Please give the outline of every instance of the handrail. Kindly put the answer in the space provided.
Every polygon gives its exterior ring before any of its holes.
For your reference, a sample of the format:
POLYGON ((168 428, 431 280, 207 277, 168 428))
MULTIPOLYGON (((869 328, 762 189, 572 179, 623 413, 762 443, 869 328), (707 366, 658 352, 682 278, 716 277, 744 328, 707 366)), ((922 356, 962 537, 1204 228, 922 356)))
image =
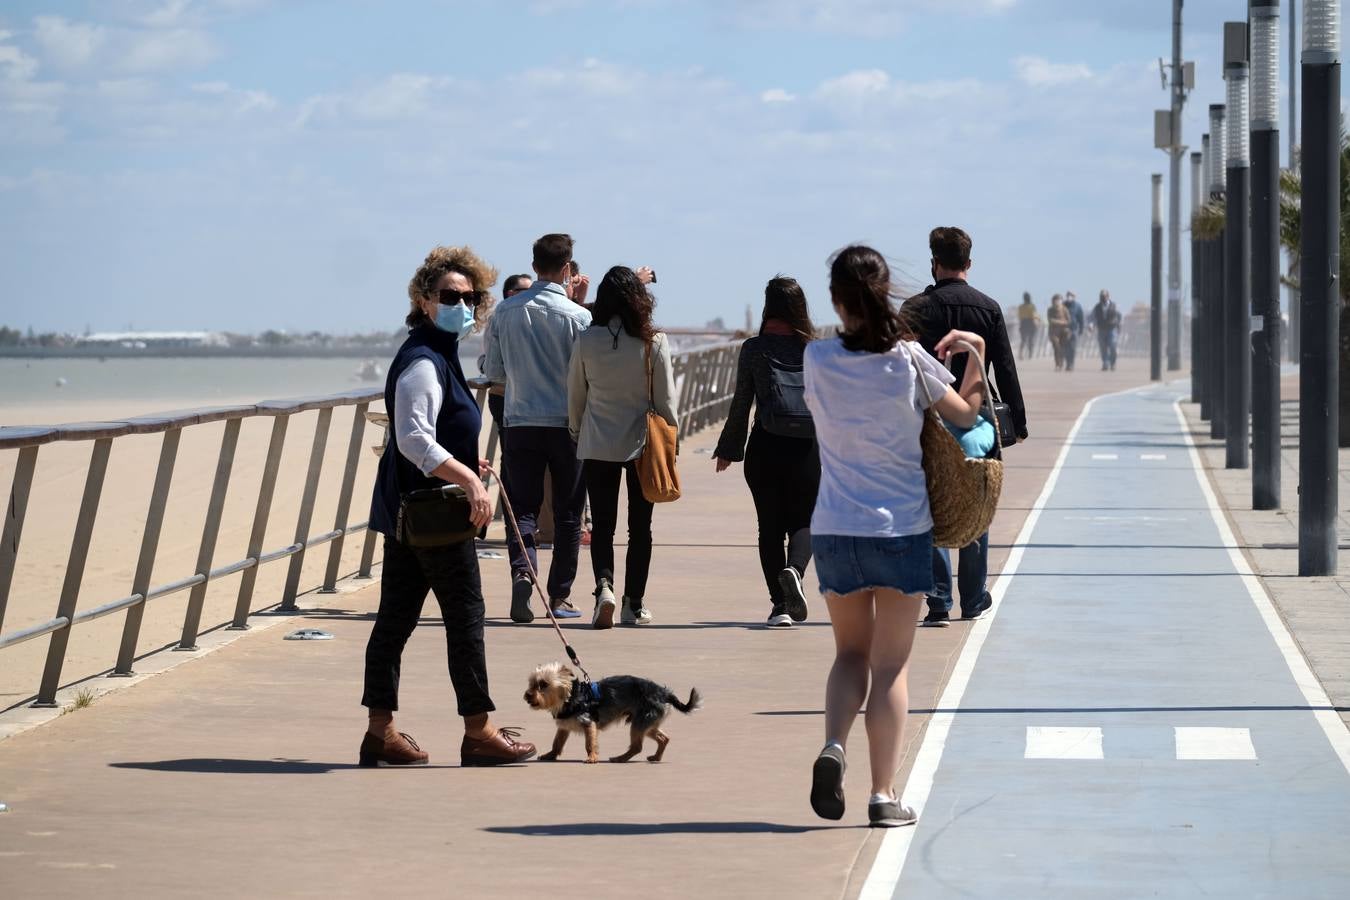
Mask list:
MULTIPOLYGON (((358 577, 371 576, 376 539, 367 522, 347 522, 370 405, 383 399, 383 390, 364 388, 317 396, 263 401, 254 404, 202 407, 102 422, 0 427, 0 450, 19 451, 0 546, 0 625, 2 629, 39 448, 53 442, 92 442, 91 458, 60 598, 53 618, 0 636, 0 650, 50 635, 46 662, 33 707, 54 707, 73 627, 125 610, 126 618, 112 676, 130 676, 137 651, 145 606, 152 600, 190 590, 178 650, 195 650, 207 586, 221 577, 243 573, 230 629, 247 629, 258 568, 286 558, 291 565, 278 607, 281 612, 294 610, 304 552, 329 543, 329 555, 320 592, 334 592, 344 538, 365 532, 358 577), (81 583, 109 456, 118 437, 162 434, 162 444, 131 592, 86 610, 78 610, 81 583), (157 586, 150 583, 182 431, 188 428, 222 421, 225 425, 194 573, 157 586), (257 417, 270 417, 273 422, 248 548, 242 559, 212 566, 242 420, 257 417), (290 417, 311 410, 319 413, 308 463, 294 541, 267 553, 262 549, 290 417), (333 411, 345 407, 354 407, 345 465, 342 469, 337 518, 330 528, 312 534, 310 528, 333 411)), ((723 420, 734 392, 739 341, 732 340, 673 355, 681 439, 723 420)), ((498 446, 497 423, 485 415, 488 460, 494 464, 498 446)), ((471 380, 482 408, 492 383, 480 378, 471 380)))

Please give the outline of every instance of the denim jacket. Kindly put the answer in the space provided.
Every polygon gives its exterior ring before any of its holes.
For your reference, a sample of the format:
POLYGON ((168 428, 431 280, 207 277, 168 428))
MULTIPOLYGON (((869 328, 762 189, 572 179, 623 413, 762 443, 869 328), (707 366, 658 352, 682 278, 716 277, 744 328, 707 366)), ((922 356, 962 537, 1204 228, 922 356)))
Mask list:
POLYGON ((487 331, 484 376, 495 382, 505 382, 504 414, 506 427, 528 426, 569 427, 567 376, 574 343, 591 322, 591 313, 568 298, 559 284, 541 281, 499 304, 487 331))

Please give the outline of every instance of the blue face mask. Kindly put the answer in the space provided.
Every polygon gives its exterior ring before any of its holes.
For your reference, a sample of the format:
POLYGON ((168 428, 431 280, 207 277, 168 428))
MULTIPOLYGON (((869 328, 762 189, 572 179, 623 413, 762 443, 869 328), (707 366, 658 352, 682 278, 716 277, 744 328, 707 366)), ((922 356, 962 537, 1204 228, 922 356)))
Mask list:
POLYGON ((435 322, 436 326, 444 331, 456 334, 458 338, 462 340, 471 332, 474 322, 474 311, 462 302, 457 304, 448 306, 443 304, 439 306, 435 322))

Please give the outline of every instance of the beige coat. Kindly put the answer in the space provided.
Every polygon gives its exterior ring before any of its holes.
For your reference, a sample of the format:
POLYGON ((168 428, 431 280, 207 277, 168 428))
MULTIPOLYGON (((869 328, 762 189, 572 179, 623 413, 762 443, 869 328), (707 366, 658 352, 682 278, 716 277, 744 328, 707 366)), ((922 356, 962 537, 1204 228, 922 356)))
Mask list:
MULTIPOLYGON (((617 317, 607 324, 597 322, 578 336, 571 358, 568 379, 569 425, 571 433, 578 444, 577 458, 621 462, 636 458, 646 445, 646 413, 649 407, 643 342, 623 331, 617 317)), ((665 333, 658 333, 652 342, 653 388, 654 402, 649 406, 673 426, 677 426, 673 369, 669 345, 665 333)))

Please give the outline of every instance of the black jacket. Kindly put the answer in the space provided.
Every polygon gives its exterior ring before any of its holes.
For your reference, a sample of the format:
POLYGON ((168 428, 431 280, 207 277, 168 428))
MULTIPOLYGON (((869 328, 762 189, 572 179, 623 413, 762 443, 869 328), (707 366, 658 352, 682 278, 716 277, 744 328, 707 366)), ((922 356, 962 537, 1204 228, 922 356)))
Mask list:
MULTIPOLYGON (((914 316, 920 343, 929 353, 934 353, 937 342, 953 329, 965 330, 980 335, 986 343, 986 370, 992 370, 1001 398, 1010 406, 1019 440, 1028 438, 1025 406, 1002 309, 994 300, 960 279, 944 279, 906 302, 905 309, 914 316)), ((964 373, 966 356, 962 355, 954 360, 953 371, 959 385, 964 373)))

